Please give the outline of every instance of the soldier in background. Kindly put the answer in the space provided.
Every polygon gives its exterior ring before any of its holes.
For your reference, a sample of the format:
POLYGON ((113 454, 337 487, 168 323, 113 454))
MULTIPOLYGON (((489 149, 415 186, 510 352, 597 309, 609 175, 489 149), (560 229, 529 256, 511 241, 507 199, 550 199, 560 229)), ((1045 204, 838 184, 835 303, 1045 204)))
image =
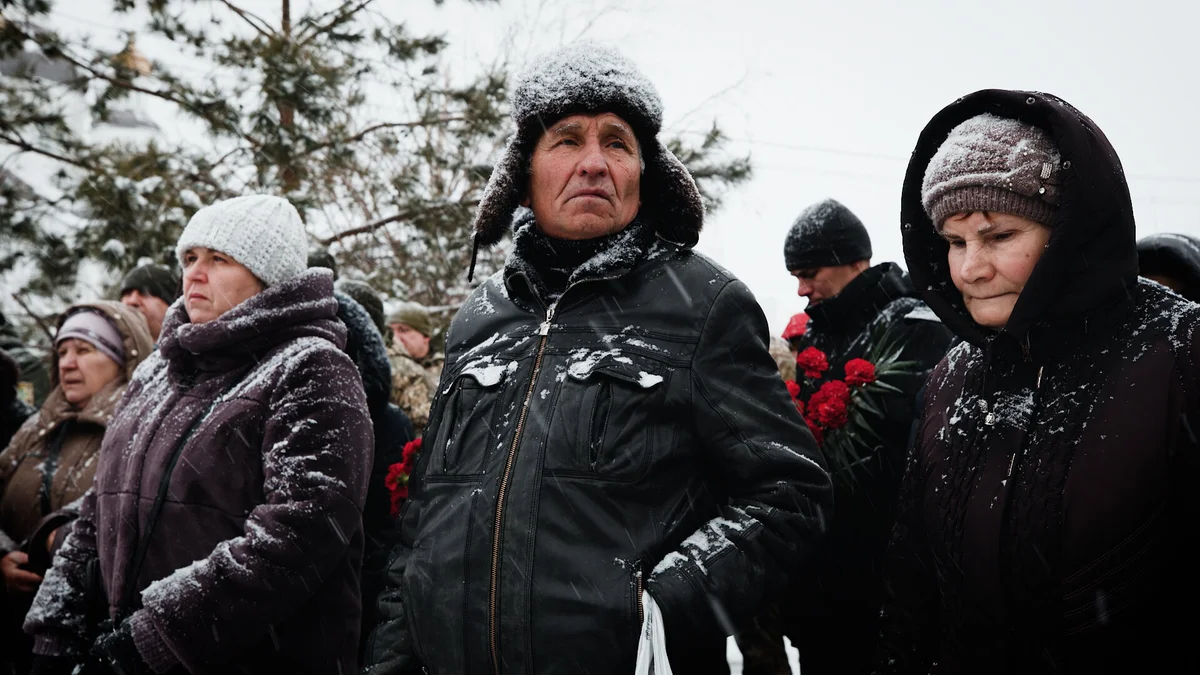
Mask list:
POLYGON ((388 353, 392 368, 392 401, 402 409, 413 423, 418 438, 422 436, 429 419, 430 409, 444 362, 444 355, 432 349, 433 324, 429 313, 425 307, 413 302, 404 302, 387 319, 394 339, 388 353))

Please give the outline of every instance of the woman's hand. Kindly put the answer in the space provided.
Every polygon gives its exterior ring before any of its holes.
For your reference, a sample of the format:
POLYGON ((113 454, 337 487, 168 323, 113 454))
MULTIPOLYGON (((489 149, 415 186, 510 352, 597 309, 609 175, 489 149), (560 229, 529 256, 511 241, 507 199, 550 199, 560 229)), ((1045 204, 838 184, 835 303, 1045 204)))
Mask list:
POLYGON ((47 553, 53 553, 55 538, 60 528, 56 528, 50 532, 46 539, 46 544, 45 544, 47 553))
POLYGON ((0 573, 3 577, 5 590, 11 593, 16 592, 32 594, 37 590, 42 581, 42 577, 20 567, 28 563, 28 555, 19 551, 13 551, 0 558, 0 573))

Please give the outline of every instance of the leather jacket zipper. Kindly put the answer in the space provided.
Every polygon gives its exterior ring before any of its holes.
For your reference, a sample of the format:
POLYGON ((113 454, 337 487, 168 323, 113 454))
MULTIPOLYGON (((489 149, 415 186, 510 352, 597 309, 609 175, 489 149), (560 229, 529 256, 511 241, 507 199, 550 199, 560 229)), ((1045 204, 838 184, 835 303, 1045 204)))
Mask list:
POLYGON ((521 439, 543 361, 551 325, 557 304, 548 307, 546 318, 539 328, 540 340, 533 369, 516 430, 506 458, 498 491, 492 553, 489 601, 489 645, 491 653, 494 675, 501 673, 497 635, 497 613, 499 586, 500 548, 500 537, 505 503, 517 449, 521 439))
POLYGON ((635 573, 636 582, 635 589, 635 596, 634 601, 637 608, 637 623, 640 631, 641 627, 644 622, 644 608, 642 603, 643 585, 643 574, 641 570, 640 562, 636 562, 637 570, 635 573))

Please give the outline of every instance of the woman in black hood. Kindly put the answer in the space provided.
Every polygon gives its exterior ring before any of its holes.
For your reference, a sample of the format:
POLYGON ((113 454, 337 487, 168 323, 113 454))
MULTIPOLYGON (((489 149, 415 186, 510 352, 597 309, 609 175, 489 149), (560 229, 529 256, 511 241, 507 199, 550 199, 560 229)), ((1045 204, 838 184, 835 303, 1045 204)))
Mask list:
POLYGON ((925 406, 902 488, 899 515, 890 548, 880 673, 1023 673, 1196 672, 1197 578, 1190 552, 1196 549, 1200 503, 1195 499, 1200 427, 1200 308, 1139 277, 1133 211, 1120 160, 1094 122, 1059 98, 1041 93, 987 90, 968 95, 938 113, 922 133, 909 165, 902 196, 903 243, 911 277, 931 309, 963 340, 934 370, 928 384, 925 406))

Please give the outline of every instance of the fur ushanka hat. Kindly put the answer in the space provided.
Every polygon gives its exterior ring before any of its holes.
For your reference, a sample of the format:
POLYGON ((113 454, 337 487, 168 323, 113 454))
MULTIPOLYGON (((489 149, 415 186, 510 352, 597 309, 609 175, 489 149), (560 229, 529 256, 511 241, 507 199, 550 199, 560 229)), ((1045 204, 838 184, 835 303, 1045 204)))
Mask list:
POLYGON ((574 114, 615 113, 631 125, 636 134, 645 168, 641 180, 641 216, 654 227, 660 237, 688 247, 696 245, 703 222, 704 204, 689 170, 656 138, 662 126, 662 103, 655 88, 633 63, 611 48, 589 41, 566 46, 538 59, 518 81, 511 97, 512 118, 517 128, 493 172, 477 210, 474 225, 474 247, 496 245, 510 229, 515 212, 526 193, 531 152, 544 130, 564 117, 574 114))

